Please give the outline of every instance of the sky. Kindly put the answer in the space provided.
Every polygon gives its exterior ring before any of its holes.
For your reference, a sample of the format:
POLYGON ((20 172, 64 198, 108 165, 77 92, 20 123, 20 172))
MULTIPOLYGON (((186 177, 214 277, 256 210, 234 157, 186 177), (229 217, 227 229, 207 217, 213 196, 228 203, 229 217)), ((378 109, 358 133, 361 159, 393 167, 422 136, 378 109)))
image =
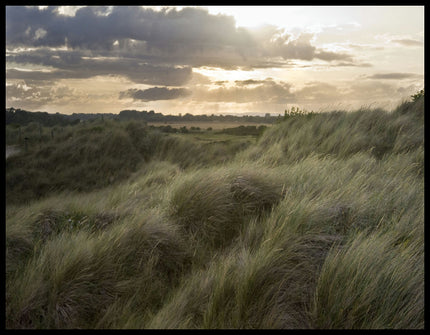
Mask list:
POLYGON ((165 114, 204 114, 277 115, 294 106, 310 111, 349 110, 380 107, 390 110, 424 87, 424 6, 177 6, 173 7, 123 6, 6 6, 6 107, 53 113, 118 113, 123 109, 150 110, 165 114))

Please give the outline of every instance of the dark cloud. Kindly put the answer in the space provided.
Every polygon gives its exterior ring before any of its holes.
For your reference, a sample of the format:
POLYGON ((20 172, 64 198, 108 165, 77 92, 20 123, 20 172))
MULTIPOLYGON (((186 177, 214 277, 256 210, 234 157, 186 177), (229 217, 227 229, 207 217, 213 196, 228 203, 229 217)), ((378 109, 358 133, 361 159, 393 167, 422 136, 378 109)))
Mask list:
POLYGON ((154 85, 176 86, 185 84, 191 77, 192 73, 191 67, 186 67, 155 65, 144 63, 138 59, 90 57, 88 52, 80 51, 70 51, 50 50, 45 48, 38 50, 31 51, 24 53, 20 53, 10 54, 6 56, 6 61, 22 64, 33 64, 46 66, 54 69, 50 72, 34 71, 20 71, 13 69, 8 69, 6 73, 8 79, 24 79, 28 78, 49 80, 71 78, 88 78, 99 75, 113 75, 126 77, 132 81, 138 83, 154 85))
POLYGON ((423 42, 411 39, 400 39, 396 40, 392 40, 391 42, 405 46, 422 46, 423 44, 423 42))
POLYGON ((266 81, 262 80, 259 80, 249 79, 247 80, 237 80, 236 79, 235 84, 240 86, 253 85, 259 85, 264 83, 266 81))
MULTIPOLYGON (((328 52, 311 45, 312 34, 303 34, 295 39, 281 29, 271 26, 266 26, 255 29, 245 29, 237 26, 233 17, 225 15, 211 15, 207 10, 196 8, 173 9, 157 11, 139 7, 115 7, 105 15, 100 15, 104 8, 86 7, 77 10, 75 16, 60 15, 54 6, 41 11, 35 7, 9 6, 6 10, 6 43, 8 48, 27 47, 67 47, 69 52, 88 52, 93 56, 114 57, 123 60, 128 65, 126 59, 136 59, 152 64, 160 64, 198 66, 214 66, 232 69, 239 67, 249 68, 256 67, 282 66, 286 62, 273 61, 277 58, 310 60, 317 58, 327 61, 338 60, 352 61, 351 56, 347 54, 328 52)), ((58 54, 67 63, 73 59, 66 60, 67 53, 58 54)))
POLYGON ((380 79, 397 80, 415 78, 421 75, 410 73, 378 73, 380 74, 375 74, 367 77, 367 78, 372 79, 380 79))
POLYGON ((372 67, 374 66, 370 63, 362 63, 344 62, 337 62, 339 63, 332 64, 329 66, 338 67, 372 67))
POLYGON ((315 58, 318 58, 327 61, 339 60, 352 61, 352 56, 348 54, 343 53, 339 53, 323 51, 319 51, 315 53, 315 58))
POLYGON ((181 88, 176 89, 174 88, 170 89, 165 87, 154 87, 147 89, 143 90, 137 89, 130 89, 126 91, 120 93, 119 99, 130 98, 134 100, 152 101, 161 100, 168 100, 180 98, 185 97, 192 93, 187 89, 181 88))

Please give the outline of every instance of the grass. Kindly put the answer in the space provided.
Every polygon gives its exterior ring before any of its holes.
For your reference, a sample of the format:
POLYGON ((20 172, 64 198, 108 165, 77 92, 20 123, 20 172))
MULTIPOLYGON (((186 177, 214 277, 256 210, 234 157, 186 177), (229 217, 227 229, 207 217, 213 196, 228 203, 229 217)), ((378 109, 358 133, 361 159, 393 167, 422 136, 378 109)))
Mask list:
POLYGON ((348 243, 343 250, 332 251, 326 259, 316 290, 314 308, 316 328, 343 328, 352 329, 363 328, 382 329, 386 328, 415 329, 424 328, 424 265, 423 248, 413 242, 408 238, 391 233, 375 234, 367 236, 360 234, 348 243))
MULTIPOLYGON (((109 185, 125 181, 133 174, 152 160, 168 161, 178 165, 183 168, 212 165, 223 162, 234 156, 236 152, 248 146, 250 142, 246 139, 240 138, 208 142, 196 141, 186 136, 174 136, 148 130, 144 123, 136 122, 121 123, 113 121, 98 121, 90 123, 67 128, 57 136, 38 142, 33 136, 27 146, 27 150, 23 149, 20 154, 12 156, 6 160, 6 190, 8 203, 20 203, 42 198, 54 192, 67 190, 80 192, 103 188, 109 185)), ((30 136, 23 130, 24 136, 30 136)))
POLYGON ((424 329, 424 97, 402 104, 393 111, 373 110, 290 116, 280 123, 269 128, 258 139, 208 132, 181 134, 163 134, 136 123, 107 122, 72 126, 54 142, 50 140, 6 160, 6 328, 62 329, 66 328, 113 329, 135 328, 242 329, 424 329))

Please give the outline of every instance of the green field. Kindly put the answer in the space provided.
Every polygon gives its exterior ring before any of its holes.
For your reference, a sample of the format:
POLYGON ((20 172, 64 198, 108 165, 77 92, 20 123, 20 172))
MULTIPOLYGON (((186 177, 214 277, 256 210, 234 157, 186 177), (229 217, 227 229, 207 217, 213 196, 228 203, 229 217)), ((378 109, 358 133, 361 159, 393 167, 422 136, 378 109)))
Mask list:
POLYGON ((169 125, 176 128, 186 127, 189 128, 194 127, 198 127, 203 130, 208 130, 206 129, 211 128, 214 130, 221 130, 227 128, 232 128, 240 126, 259 126, 263 125, 269 127, 273 125, 269 123, 242 122, 216 122, 218 121, 210 122, 202 122, 198 121, 190 122, 192 121, 187 122, 148 122, 148 125, 158 126, 169 125))
POLYGON ((215 127, 174 134, 151 128, 142 122, 95 121, 66 127, 40 128, 34 123, 22 128, 20 136, 17 127, 6 126, 6 144, 18 145, 20 152, 6 159, 6 328, 156 329, 160 328, 215 329, 424 329, 424 96, 405 102, 392 111, 362 109, 351 112, 335 111, 330 113, 286 115, 282 121, 254 135, 219 132, 215 127))

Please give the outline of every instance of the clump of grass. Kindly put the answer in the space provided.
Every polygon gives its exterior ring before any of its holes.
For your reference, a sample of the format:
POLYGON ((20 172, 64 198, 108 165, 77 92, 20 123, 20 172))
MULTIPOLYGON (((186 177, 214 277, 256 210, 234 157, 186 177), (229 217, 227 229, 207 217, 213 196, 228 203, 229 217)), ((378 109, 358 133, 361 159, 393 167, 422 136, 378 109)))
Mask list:
POLYGON ((64 233, 45 244, 37 258, 32 259, 21 273, 16 275, 15 280, 8 280, 6 304, 7 326, 13 328, 92 328, 106 311, 107 307, 117 300, 128 299, 137 292, 141 293, 136 308, 157 309, 163 297, 175 283, 182 272, 186 270, 190 257, 175 227, 163 222, 163 219, 157 216, 149 216, 145 222, 136 222, 117 226, 97 238, 80 231, 74 234, 64 233))
POLYGON ((334 248, 326 260, 322 269, 315 295, 314 314, 314 328, 344 328, 348 329, 359 328, 391 328, 410 329, 423 328, 424 312, 424 264, 422 244, 415 240, 398 240, 396 234, 390 233, 379 234, 375 233, 368 236, 361 234, 356 236, 342 249, 334 248))
POLYGON ((199 170, 185 176, 172 186, 167 204, 167 210, 172 218, 189 233, 195 236, 200 240, 216 248, 228 244, 239 232, 243 223, 253 215, 258 215, 270 209, 279 202, 282 196, 283 186, 268 175, 264 176, 247 170, 212 169, 199 170))

